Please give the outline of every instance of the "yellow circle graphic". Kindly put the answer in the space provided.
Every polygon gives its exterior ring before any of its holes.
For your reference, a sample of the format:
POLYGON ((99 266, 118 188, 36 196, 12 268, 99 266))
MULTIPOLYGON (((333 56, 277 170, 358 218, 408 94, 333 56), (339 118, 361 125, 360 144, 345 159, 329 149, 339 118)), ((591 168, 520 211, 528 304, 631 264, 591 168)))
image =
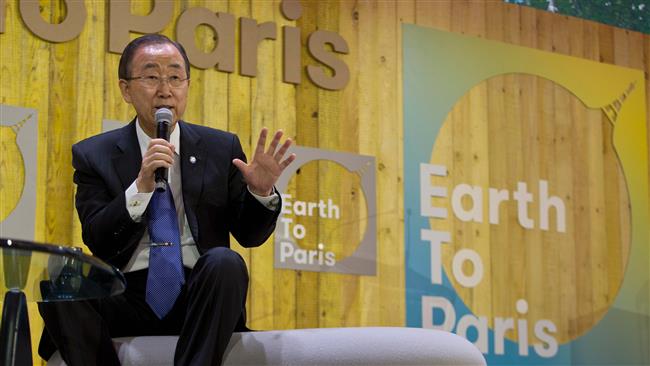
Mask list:
MULTIPOLYGON (((604 315, 613 303, 621 285, 627 264, 631 238, 631 222, 629 194, 619 159, 613 145, 613 126, 605 111, 588 107, 567 89, 545 78, 524 74, 505 74, 480 82, 459 99, 447 116, 434 145, 430 163, 447 166, 447 177, 433 177, 432 185, 447 187, 447 199, 435 198, 435 205, 447 208, 447 220, 430 219, 431 229, 451 232, 451 243, 442 246, 443 267, 459 296, 474 314, 487 317, 490 327, 494 329, 494 318, 527 319, 530 344, 537 343, 533 329, 536 322, 543 319, 551 320, 558 327, 554 336, 560 344, 573 340, 589 331, 604 315), (482 263, 482 278, 474 287, 468 287, 468 281, 478 268, 470 261, 453 260, 462 249, 475 250, 482 263), (469 212, 473 219, 466 219, 469 212)), ((504 335, 515 342, 519 338, 517 325, 504 335)))
MULTIPOLYGON (((361 241, 366 230, 367 222, 366 199, 361 184, 361 176, 357 173, 351 172, 341 165, 335 162, 326 160, 317 160, 309 162, 302 166, 290 180, 286 192, 292 197, 284 200, 283 204, 290 214, 283 214, 282 218, 292 220, 289 230, 290 235, 298 246, 304 249, 334 253, 337 262, 353 254, 361 241), (304 228, 304 237, 300 239, 301 231, 300 227, 304 228)), ((283 229, 282 219, 277 224, 283 229)))

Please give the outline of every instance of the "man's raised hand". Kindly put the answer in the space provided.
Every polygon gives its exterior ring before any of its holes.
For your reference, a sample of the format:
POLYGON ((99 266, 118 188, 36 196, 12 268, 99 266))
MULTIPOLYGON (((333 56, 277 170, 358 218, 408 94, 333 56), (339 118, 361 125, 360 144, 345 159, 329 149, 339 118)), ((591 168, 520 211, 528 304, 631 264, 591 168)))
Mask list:
POLYGON ((279 129, 275 134, 269 146, 265 151, 266 139, 268 134, 268 130, 265 126, 261 131, 253 156, 248 164, 239 159, 234 159, 233 163, 241 172, 252 193, 262 196, 269 196, 273 191, 273 187, 284 170, 289 164, 295 160, 295 154, 290 154, 287 158, 283 160, 285 154, 292 143, 290 138, 286 139, 279 149, 278 148, 283 132, 279 129))

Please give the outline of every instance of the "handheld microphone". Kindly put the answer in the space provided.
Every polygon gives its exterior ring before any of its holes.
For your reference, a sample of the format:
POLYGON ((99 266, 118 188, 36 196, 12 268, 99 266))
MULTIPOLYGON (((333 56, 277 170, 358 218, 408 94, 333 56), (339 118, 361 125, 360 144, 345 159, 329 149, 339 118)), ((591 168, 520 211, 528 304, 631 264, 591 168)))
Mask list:
MULTIPOLYGON (((156 137, 169 141, 169 127, 172 123, 173 115, 169 109, 165 108, 159 108, 155 113, 155 119, 157 127, 156 133, 156 137)), ((166 190, 167 183, 168 177, 168 168, 157 168, 155 172, 155 190, 162 191, 166 190)))

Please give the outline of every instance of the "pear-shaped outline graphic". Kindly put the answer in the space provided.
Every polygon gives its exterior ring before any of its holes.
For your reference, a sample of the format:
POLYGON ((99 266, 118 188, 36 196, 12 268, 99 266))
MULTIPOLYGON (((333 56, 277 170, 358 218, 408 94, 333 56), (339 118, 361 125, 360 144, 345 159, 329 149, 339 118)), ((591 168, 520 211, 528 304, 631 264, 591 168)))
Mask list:
POLYGON ((23 119, 17 123, 9 126, 0 126, 1 129, 9 129, 12 131, 3 133, 2 145, 7 144, 13 144, 16 150, 16 154, 9 154, 3 150, 0 159, 0 167, 4 170, 2 179, 0 179, 0 203, 2 206, 2 216, 0 216, 0 222, 4 221, 17 207, 23 195, 25 188, 25 161, 22 150, 17 142, 17 138, 20 130, 33 115, 29 114, 23 119), (18 194, 10 197, 6 196, 15 192, 7 192, 5 188, 9 179, 12 183, 21 182, 18 194), (17 174, 9 174, 9 170, 10 165, 14 167, 19 167, 17 174))
MULTIPOLYGON (((613 137, 614 132, 620 112, 629 96, 635 91, 636 83, 632 82, 623 92, 610 103, 601 107, 594 107, 587 105, 582 98, 561 83, 538 74, 523 72, 514 72, 494 75, 478 82, 466 90, 464 94, 457 99, 445 116, 442 125, 449 123, 449 118, 453 110, 462 99, 468 96, 470 92, 482 84, 494 79, 508 75, 524 75, 541 79, 551 83, 575 97, 585 108, 596 111, 600 110, 612 128, 611 135, 609 138, 610 145, 618 164, 620 176, 623 182, 623 188, 627 197, 628 201, 632 200, 628 180, 624 172, 624 166, 613 137)), ((630 227, 625 239, 621 239, 621 243, 626 244, 628 248, 627 256, 624 258, 623 273, 621 276, 614 292, 609 294, 611 298, 608 303, 608 306, 595 316, 590 325, 579 330, 578 335, 573 335, 570 339, 558 338, 559 344, 566 344, 587 333, 594 327, 598 325, 606 315, 607 311, 613 307, 617 296, 623 287, 625 276, 631 256, 632 238, 632 232, 630 227)), ((436 137, 435 141, 432 145, 432 156, 436 150, 436 144, 442 136, 440 132, 436 137)), ((475 313, 471 306, 466 303, 467 299, 462 296, 458 296, 468 309, 475 313)), ((517 341, 514 334, 506 334, 506 339, 515 342, 517 341)), ((445 275, 450 275, 450 270, 445 265, 445 275)), ((633 219, 631 209, 628 210, 629 220, 633 219)), ((490 324, 489 329, 494 331, 494 326, 490 324)), ((429 219, 429 226, 431 224, 435 220, 429 219)), ((454 286, 458 286, 457 282, 453 280, 454 286)), ((429 163, 434 164, 434 160, 432 158, 429 163)), ((507 314, 513 316, 517 316, 516 312, 515 314, 507 314)), ((434 230, 433 226, 429 227, 434 230)))

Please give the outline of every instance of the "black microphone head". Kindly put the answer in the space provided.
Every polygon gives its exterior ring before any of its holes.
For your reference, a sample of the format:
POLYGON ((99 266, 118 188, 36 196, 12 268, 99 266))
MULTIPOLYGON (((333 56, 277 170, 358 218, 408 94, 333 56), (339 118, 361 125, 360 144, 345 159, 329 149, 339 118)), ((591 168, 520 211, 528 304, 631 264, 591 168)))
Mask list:
POLYGON ((155 112, 156 130, 156 137, 164 139, 169 141, 170 127, 172 123, 173 115, 169 109, 165 108, 160 108, 155 112))
POLYGON ((159 108, 155 113, 155 119, 156 123, 160 123, 161 122, 169 124, 172 124, 173 116, 173 115, 172 111, 166 108, 159 108))

